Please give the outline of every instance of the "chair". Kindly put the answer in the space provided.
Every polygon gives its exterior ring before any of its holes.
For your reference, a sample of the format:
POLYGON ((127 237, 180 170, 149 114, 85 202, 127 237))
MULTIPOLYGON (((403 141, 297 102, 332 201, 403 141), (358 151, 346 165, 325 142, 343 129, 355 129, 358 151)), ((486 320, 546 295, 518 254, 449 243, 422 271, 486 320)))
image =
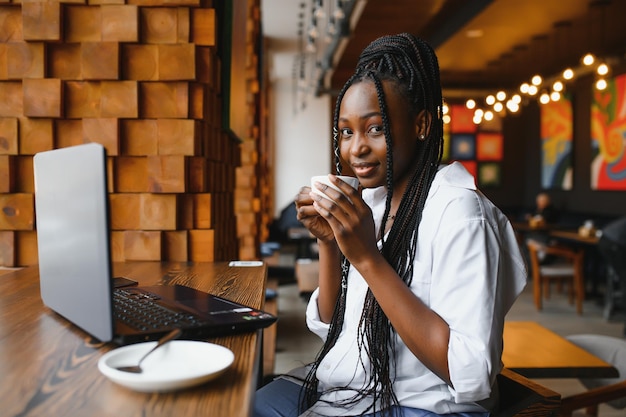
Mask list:
POLYGON ((581 250, 574 250, 567 247, 555 245, 546 245, 530 239, 526 243, 528 248, 533 280, 534 301, 537 309, 541 311, 543 298, 549 298, 550 294, 550 283, 557 282, 560 288, 563 282, 568 282, 568 293, 570 305, 576 301, 576 309, 578 314, 582 314, 584 297, 585 297, 583 271, 583 262, 584 252, 581 250), (540 252, 554 259, 552 263, 542 264, 540 260, 540 252))
POLYGON ((614 409, 626 409, 626 340, 614 337, 599 335, 575 335, 567 337, 570 341, 602 359, 606 362, 613 364, 618 370, 620 376, 616 378, 586 379, 581 379, 581 383, 589 390, 563 398, 561 416, 570 417, 575 410, 585 408, 588 415, 598 416, 598 405, 605 402, 614 409))
POLYGON ((558 416, 560 407, 560 394, 538 384, 508 369, 504 368, 498 376, 498 384, 500 403, 499 409, 491 415, 495 417, 545 417, 558 416))

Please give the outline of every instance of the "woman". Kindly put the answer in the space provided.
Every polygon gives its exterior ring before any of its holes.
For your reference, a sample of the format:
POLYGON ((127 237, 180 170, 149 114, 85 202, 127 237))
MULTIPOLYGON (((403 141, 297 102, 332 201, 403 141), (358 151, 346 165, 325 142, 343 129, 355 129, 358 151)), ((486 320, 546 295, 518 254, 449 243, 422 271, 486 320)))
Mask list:
POLYGON ((334 118, 334 144, 338 173, 348 166, 360 181, 360 192, 331 175, 331 180, 342 192, 317 184, 329 198, 323 198, 304 186, 296 199, 299 220, 318 238, 320 266, 319 287, 313 294, 307 308, 307 325, 324 340, 324 346, 300 383, 294 378, 278 378, 258 391, 255 406, 256 416, 341 415, 412 416, 433 415, 487 415, 498 400, 494 386, 501 364, 503 322, 506 313, 526 283, 526 270, 512 229, 504 215, 475 188, 473 177, 458 163, 440 167, 443 139, 442 100, 437 59, 431 46, 408 33, 376 39, 362 52, 357 68, 338 96, 334 118))

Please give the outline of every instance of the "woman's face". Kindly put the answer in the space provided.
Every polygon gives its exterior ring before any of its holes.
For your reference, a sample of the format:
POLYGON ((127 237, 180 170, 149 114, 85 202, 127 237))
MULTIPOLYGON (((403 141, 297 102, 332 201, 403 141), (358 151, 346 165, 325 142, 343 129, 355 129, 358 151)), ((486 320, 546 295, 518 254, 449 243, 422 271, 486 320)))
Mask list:
MULTIPOLYGON (((383 130, 383 116, 380 108, 374 82, 363 81, 352 85, 346 92, 341 102, 338 121, 339 145, 341 157, 351 168, 364 188, 372 188, 386 185, 387 160, 386 151, 386 142, 383 130)), ((393 141, 394 192, 405 188, 412 165, 416 160, 416 154, 420 142, 418 138, 420 131, 417 117, 410 114, 408 101, 386 80, 383 84, 387 106, 389 120, 393 141)))

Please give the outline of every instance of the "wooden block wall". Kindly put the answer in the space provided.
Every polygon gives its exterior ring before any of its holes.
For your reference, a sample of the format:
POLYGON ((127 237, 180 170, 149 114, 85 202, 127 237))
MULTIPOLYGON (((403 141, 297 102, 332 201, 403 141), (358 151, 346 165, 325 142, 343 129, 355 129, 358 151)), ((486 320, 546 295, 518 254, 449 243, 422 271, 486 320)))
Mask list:
MULTIPOLYGON (((246 223, 238 222, 235 199, 237 184, 244 183, 236 171, 242 160, 254 164, 250 156, 258 152, 255 146, 234 142, 221 128, 220 59, 216 43, 220 20, 211 0, 109 0, 27 1, 12 0, 0 2, 0 264, 11 267, 37 264, 36 229, 32 156, 38 152, 90 142, 102 143, 108 151, 109 186, 111 210, 113 260, 216 261, 256 257, 259 230, 265 227, 253 216, 244 216, 246 223)), ((259 0, 248 0, 249 16, 248 35, 249 47, 253 49, 260 32, 259 0)), ((249 107, 241 110, 250 112, 250 140, 258 141, 255 92, 252 87, 249 107)), ((250 49, 250 72, 247 86, 258 86, 256 67, 258 56, 256 50, 250 49)), ((258 201, 259 189, 248 190, 249 182, 238 195, 258 201)), ((243 210, 259 212, 259 205, 254 203, 243 210)))

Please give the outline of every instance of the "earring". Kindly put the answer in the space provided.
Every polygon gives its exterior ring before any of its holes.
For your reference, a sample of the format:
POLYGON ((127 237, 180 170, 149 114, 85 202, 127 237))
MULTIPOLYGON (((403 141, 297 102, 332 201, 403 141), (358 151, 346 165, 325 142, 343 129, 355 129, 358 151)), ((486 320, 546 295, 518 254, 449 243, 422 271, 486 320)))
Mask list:
POLYGON ((420 134, 419 137, 420 140, 424 140, 425 139, 425 135, 424 134, 420 134))

